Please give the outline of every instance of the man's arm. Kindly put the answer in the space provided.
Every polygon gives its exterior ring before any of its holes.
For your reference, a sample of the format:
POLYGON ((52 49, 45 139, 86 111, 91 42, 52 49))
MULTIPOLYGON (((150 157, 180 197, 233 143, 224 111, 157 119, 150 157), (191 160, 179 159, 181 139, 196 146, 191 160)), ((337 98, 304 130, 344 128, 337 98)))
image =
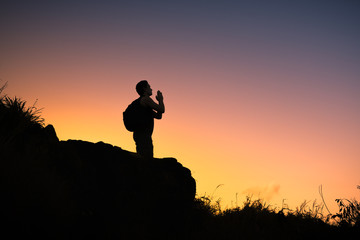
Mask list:
POLYGON ((155 112, 153 112, 153 117, 156 119, 162 119, 162 113, 158 112, 153 111, 155 112))
POLYGON ((148 106, 152 109, 156 111, 157 113, 161 114, 165 112, 165 107, 164 105, 162 93, 159 90, 157 93, 156 99, 158 100, 158 104, 153 101, 150 97, 147 97, 143 99, 143 104, 147 105, 148 106))
POLYGON ((164 113, 165 111, 165 106, 163 100, 163 96, 161 91, 157 91, 157 94, 156 99, 158 100, 159 104, 161 110, 157 112, 164 113))

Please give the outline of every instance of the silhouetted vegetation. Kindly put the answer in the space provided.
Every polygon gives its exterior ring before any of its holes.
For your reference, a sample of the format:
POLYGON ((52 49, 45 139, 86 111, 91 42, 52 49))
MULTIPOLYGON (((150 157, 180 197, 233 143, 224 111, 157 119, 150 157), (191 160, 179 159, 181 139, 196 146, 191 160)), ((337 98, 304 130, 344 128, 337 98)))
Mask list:
POLYGON ((3 90, 6 88, 7 84, 4 84, 0 89, 0 143, 7 144, 11 141, 15 139, 19 136, 36 128, 44 128, 44 120, 41 116, 41 109, 36 108, 35 103, 30 107, 26 107, 26 102, 20 98, 16 97, 12 98, 6 95, 2 95, 3 90))
MULTIPOLYGON (((352 228, 350 227, 360 228, 360 202, 359 202, 355 199, 351 200, 347 199, 338 199, 334 200, 336 201, 339 207, 339 213, 332 215, 331 218, 336 220, 337 224, 342 227, 347 227, 352 228)), ((360 189, 359 185, 357 189, 360 189)))
MULTIPOLYGON (((210 196, 195 196, 195 184, 190 172, 174 159, 154 159, 154 162, 142 162, 134 154, 101 142, 96 144, 80 141, 58 141, 54 128, 44 127, 44 120, 35 106, 28 108, 23 100, 6 96, 0 96, 0 205, 0 232, 2 240, 5 233, 24 239, 100 239, 206 239, 324 239, 329 238, 348 239, 355 234, 360 234, 360 204, 357 200, 337 199, 340 213, 323 215, 324 204, 305 202, 294 210, 288 209, 285 204, 281 209, 274 208, 262 200, 247 197, 242 205, 227 209, 222 209, 220 200, 215 200, 210 196)), ((0 95, 4 89, 5 85, 0 90, 0 95)))
POLYGON ((333 215, 329 214, 325 216, 322 212, 323 204, 317 204, 316 201, 309 205, 309 202, 305 202, 294 210, 284 207, 280 209, 273 208, 260 199, 252 200, 252 197, 247 197, 242 206, 221 210, 219 201, 212 201, 212 197, 207 196, 195 198, 195 212, 194 216, 198 216, 198 230, 195 234, 193 239, 322 239, 331 238, 348 239, 355 234, 360 234, 359 222, 358 218, 359 214, 358 202, 356 200, 352 201, 346 200, 350 204, 342 205, 345 210, 340 210, 340 214, 333 215), (330 220, 334 218, 341 218, 340 222, 330 220))

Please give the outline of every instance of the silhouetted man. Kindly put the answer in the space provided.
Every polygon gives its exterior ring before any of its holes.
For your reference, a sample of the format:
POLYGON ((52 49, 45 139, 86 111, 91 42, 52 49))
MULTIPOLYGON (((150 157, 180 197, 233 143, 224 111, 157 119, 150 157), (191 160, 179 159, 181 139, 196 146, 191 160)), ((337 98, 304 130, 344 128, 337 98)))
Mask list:
POLYGON ((157 91, 156 99, 158 103, 154 102, 150 96, 152 95, 152 90, 149 84, 146 80, 141 80, 136 86, 136 90, 140 97, 140 105, 142 109, 142 126, 134 131, 133 136, 134 140, 136 144, 136 149, 137 153, 143 157, 151 159, 153 158, 153 150, 152 135, 154 127, 154 118, 158 119, 162 119, 162 115, 165 111, 165 108, 163 100, 163 96, 161 92, 157 91))

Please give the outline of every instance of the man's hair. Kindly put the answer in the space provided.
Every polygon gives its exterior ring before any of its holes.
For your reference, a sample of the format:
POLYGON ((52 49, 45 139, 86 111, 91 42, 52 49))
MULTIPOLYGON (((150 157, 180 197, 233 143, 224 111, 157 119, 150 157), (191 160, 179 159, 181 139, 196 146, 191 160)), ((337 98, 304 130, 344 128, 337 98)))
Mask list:
POLYGON ((138 84, 137 82, 136 89, 137 93, 141 96, 143 96, 145 91, 145 88, 149 85, 147 81, 148 80, 144 80, 140 81, 138 84))

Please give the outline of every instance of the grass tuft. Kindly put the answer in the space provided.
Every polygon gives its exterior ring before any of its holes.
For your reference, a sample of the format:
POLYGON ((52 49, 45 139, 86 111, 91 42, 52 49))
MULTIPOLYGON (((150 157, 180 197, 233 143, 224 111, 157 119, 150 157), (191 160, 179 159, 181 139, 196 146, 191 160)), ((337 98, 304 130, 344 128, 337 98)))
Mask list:
POLYGON ((20 141, 23 138, 24 134, 29 134, 37 129, 44 128, 45 125, 44 120, 41 116, 42 109, 39 109, 35 106, 37 101, 30 107, 26 107, 26 102, 20 98, 16 97, 12 98, 6 95, 1 95, 6 87, 7 83, 0 87, 0 143, 4 146, 13 143, 16 139, 20 141))
POLYGON ((29 125, 37 125, 43 127, 44 125, 44 118, 41 117, 41 111, 44 109, 39 109, 36 107, 37 99, 31 107, 26 107, 26 101, 22 100, 22 99, 15 96, 14 98, 9 97, 6 95, 1 95, 4 90, 7 86, 7 81, 0 89, 0 106, 1 116, 0 120, 14 121, 20 124, 29 125))
POLYGON ((5 108, 10 113, 17 118, 20 119, 25 122, 28 123, 36 125, 44 126, 44 119, 40 116, 42 109, 38 109, 35 105, 36 105, 37 101, 30 107, 26 107, 26 101, 22 100, 22 99, 17 97, 11 98, 7 96, 6 96, 2 98, 2 102, 1 103, 5 108))

